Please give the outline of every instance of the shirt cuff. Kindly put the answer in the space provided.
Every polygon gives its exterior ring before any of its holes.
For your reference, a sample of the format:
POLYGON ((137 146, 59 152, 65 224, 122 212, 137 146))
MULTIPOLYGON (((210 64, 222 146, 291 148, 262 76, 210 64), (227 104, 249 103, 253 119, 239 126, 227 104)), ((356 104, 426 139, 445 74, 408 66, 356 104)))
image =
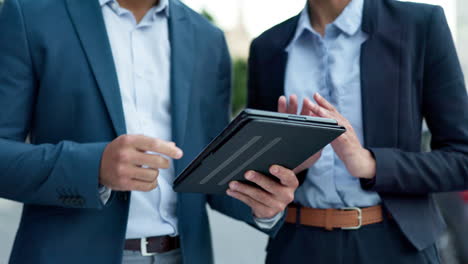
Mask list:
POLYGON ((110 198, 112 192, 113 191, 105 186, 100 186, 98 190, 99 190, 99 195, 101 200, 104 205, 106 205, 110 198))
POLYGON ((272 218, 258 218, 254 217, 255 224, 260 228, 265 230, 269 230, 273 228, 282 218, 284 214, 284 211, 282 211, 272 218))

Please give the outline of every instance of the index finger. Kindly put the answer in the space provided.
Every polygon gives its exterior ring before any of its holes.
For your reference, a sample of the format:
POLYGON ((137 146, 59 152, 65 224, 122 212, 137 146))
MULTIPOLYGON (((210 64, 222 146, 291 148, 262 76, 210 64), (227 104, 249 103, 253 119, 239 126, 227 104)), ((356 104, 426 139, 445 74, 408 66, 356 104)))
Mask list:
POLYGON ((336 111, 335 107, 323 97, 318 93, 315 93, 314 96, 315 101, 322 107, 330 111, 336 111))
POLYGON ((135 138, 134 145, 138 150, 145 152, 153 152, 165 155, 172 158, 176 159, 180 159, 183 155, 183 151, 179 148, 172 142, 170 142, 159 139, 144 136, 140 136, 135 138))

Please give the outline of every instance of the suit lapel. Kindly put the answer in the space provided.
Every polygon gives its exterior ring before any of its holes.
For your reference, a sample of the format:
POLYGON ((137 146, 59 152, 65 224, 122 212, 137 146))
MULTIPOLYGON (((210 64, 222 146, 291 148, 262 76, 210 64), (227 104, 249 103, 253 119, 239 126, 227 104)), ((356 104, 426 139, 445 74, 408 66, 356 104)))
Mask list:
POLYGON ((181 3, 177 1, 170 1, 170 16, 169 27, 171 47, 171 99, 173 123, 173 134, 178 145, 182 147, 185 137, 186 125, 190 102, 191 86, 194 68, 196 51, 195 44, 195 36, 193 27, 181 3))
POLYGON ((265 110, 273 111, 277 111, 277 106, 278 98, 282 95, 284 95, 285 87, 285 77, 286 67, 288 59, 288 53, 284 50, 278 53, 277 55, 273 57, 269 63, 267 63, 271 65, 271 71, 269 75, 271 83, 269 87, 272 90, 265 95, 269 97, 267 104, 265 110))
POLYGON ((126 133, 125 122, 120 92, 119 86, 112 53, 106 29, 102 15, 101 8, 97 0, 91 1, 71 0, 67 0, 68 10, 72 21, 80 40, 95 78, 104 100, 115 130, 116 135, 121 135, 126 133))
POLYGON ((270 58, 261 66, 271 70, 270 71, 267 77, 269 85, 266 87, 271 90, 264 95, 269 97, 265 110, 277 111, 277 102, 279 97, 285 93, 285 77, 288 58, 288 54, 285 50, 293 38, 295 34, 300 15, 299 15, 289 20, 277 35, 278 37, 272 40, 272 45, 273 49, 270 58))
POLYGON ((400 73, 402 50, 403 45, 402 40, 402 35, 398 26, 394 22, 386 21, 389 19, 380 9, 381 1, 373 0, 366 0, 365 4, 363 22, 363 31, 369 34, 368 40, 363 44, 361 52, 361 79, 365 146, 370 147, 385 147, 398 145, 399 96, 400 82, 400 73))

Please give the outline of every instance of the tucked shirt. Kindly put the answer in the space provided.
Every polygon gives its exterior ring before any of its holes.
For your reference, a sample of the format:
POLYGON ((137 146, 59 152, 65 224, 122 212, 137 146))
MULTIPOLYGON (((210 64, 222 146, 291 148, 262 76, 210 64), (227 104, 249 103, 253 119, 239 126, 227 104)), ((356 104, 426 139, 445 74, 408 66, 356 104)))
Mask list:
MULTIPOLYGON (((100 0, 104 20, 108 35, 116 69, 121 95, 127 134, 139 134, 172 142, 170 91, 171 45, 170 47, 168 20, 169 14, 169 0, 160 0, 158 5, 150 9, 138 24, 134 16, 129 10, 120 6, 116 0, 100 0)), ((131 195, 129 214, 126 237, 128 239, 167 235, 176 236, 178 232, 178 219, 176 213, 177 195, 173 190, 173 181, 175 177, 175 173, 172 160, 171 167, 167 169, 161 169, 158 178, 158 188, 148 192, 133 191, 131 195)), ((254 219, 259 228, 270 229, 281 219, 283 212, 271 219, 254 219)), ((111 190, 101 187, 100 192, 102 202, 107 202, 110 196, 111 190)), ((148 154, 158 155, 156 152, 148 154)))
MULTIPOLYGON (((302 107, 302 99, 311 98, 316 91, 334 105, 343 116, 349 120, 362 144, 364 140, 363 129, 361 93, 360 61, 361 45, 369 38, 361 29, 364 0, 352 0, 334 22, 326 26, 324 37, 316 32, 310 24, 310 18, 307 6, 301 14, 294 38, 287 47, 288 57, 285 84, 285 95, 297 94, 299 101, 299 112, 302 107)), ((323 150, 322 156, 309 170, 304 183, 296 192, 295 201, 306 207, 321 208, 367 207, 379 204, 381 200, 377 193, 365 191, 361 188, 360 181, 349 173, 344 164, 338 157, 329 144, 323 150)))
MULTIPOLYGON (((132 134, 140 134, 168 141, 172 141, 170 101, 170 56, 171 52, 168 28, 168 0, 161 0, 159 4, 148 11, 138 24, 134 16, 130 11, 123 8, 114 0, 100 0, 103 15, 112 51, 120 89, 127 133, 132 134)), ((148 192, 132 191, 131 198, 126 238, 137 238, 167 235, 178 235, 176 211, 177 196, 171 187, 175 176, 173 165, 170 169, 162 169, 158 178, 158 188, 148 192)))

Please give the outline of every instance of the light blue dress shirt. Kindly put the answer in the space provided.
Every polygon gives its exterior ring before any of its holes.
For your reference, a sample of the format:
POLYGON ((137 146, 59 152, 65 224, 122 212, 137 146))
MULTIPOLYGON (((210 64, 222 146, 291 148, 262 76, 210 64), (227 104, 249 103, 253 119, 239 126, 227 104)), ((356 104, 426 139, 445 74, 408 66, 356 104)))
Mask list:
MULTIPOLYGON (((148 11, 138 24, 134 16, 130 11, 123 8, 114 0, 100 0, 103 16, 111 46, 121 94, 127 134, 140 134, 168 141, 172 140, 170 101, 170 46, 168 28, 168 0, 161 0, 159 4, 148 11)), ((170 169, 161 170, 158 179, 158 188, 150 192, 140 192, 134 191, 131 196, 126 238, 138 238, 167 235, 178 235, 176 211, 177 196, 171 187, 175 176, 173 165, 170 169)))
MULTIPOLYGON (((171 126, 172 122, 170 101, 170 71, 171 51, 168 22, 169 12, 169 0, 161 0, 158 5, 149 10, 138 24, 134 16, 129 10, 120 6, 116 0, 99 0, 102 8, 102 12, 112 51, 122 99, 127 134, 140 134, 172 142, 172 133, 171 126)), ((131 196, 126 238, 130 239, 169 235, 174 236, 178 235, 178 219, 176 214, 177 196, 172 187, 175 176, 174 167, 161 170, 158 179, 158 188, 150 192, 140 192, 134 191, 131 196)), ((282 215, 280 214, 273 219, 255 219, 257 225, 262 228, 267 229, 271 228, 278 222, 282 215)), ((106 188, 101 188, 100 192, 102 201, 107 202, 111 191, 106 188)))
MULTIPOLYGON (((340 15, 333 23, 326 26, 325 33, 323 37, 313 29, 310 23, 308 8, 306 7, 301 14, 295 36, 287 48, 288 55, 285 83, 285 95, 296 94, 300 100, 299 111, 302 107, 302 100, 306 97, 310 99, 316 91, 334 105, 344 117, 348 119, 355 130, 361 143, 363 143, 363 128, 361 94, 360 59, 361 45, 369 38, 361 29, 364 0, 352 0, 340 15)), ((360 187, 360 181, 348 172, 344 164, 333 151, 332 147, 329 145, 324 148, 321 158, 309 171, 304 183, 296 192, 296 202, 308 207, 322 208, 366 207, 379 204, 381 200, 377 193, 365 191, 360 187)))

